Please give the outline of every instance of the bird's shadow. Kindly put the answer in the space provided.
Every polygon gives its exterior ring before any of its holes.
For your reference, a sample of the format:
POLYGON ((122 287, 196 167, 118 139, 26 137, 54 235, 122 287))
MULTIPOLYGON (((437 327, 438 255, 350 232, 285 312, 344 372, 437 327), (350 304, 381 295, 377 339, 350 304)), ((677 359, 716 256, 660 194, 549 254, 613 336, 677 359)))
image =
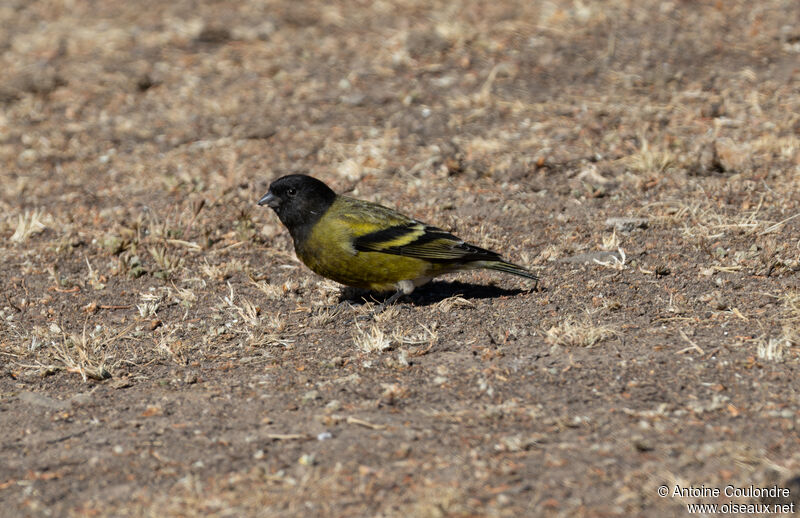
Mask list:
MULTIPOLYGON (((415 306, 428 306, 449 298, 460 296, 466 300, 475 299, 487 299, 518 295, 543 289, 541 287, 526 289, 507 289, 491 285, 476 284, 457 281, 432 281, 408 295, 403 296, 400 300, 405 301, 415 306)), ((362 290, 346 288, 340 296, 340 302, 347 301, 357 303, 374 302, 381 303, 390 297, 392 293, 379 293, 367 290, 362 290)))

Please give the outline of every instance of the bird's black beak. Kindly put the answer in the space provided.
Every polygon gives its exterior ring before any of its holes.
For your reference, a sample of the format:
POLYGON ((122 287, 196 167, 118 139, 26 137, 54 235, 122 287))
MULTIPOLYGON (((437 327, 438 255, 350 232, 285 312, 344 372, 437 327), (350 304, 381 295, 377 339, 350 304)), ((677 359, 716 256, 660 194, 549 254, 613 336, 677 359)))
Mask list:
POLYGON ((280 205, 280 199, 270 192, 268 192, 258 201, 258 205, 261 206, 266 205, 273 209, 277 209, 280 205))

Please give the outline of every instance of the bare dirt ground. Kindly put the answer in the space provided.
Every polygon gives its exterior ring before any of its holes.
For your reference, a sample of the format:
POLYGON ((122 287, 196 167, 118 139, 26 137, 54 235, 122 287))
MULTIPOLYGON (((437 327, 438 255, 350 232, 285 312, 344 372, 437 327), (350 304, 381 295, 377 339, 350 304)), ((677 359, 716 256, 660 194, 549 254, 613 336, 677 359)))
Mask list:
POLYGON ((2 516, 621 516, 687 516, 687 503, 776 503, 757 497, 659 497, 657 487, 780 486, 794 491, 781 503, 797 502, 800 338, 800 7, 795 0, 630 1, 160 2, 10 0, 0 4, 0 500, 2 516), (339 287, 314 275, 295 259, 288 234, 271 211, 254 205, 272 179, 290 172, 310 172, 341 192, 393 206, 534 269, 543 277, 539 291, 523 279, 484 272, 445 277, 370 320, 352 320, 371 311, 373 302, 340 303, 339 287))

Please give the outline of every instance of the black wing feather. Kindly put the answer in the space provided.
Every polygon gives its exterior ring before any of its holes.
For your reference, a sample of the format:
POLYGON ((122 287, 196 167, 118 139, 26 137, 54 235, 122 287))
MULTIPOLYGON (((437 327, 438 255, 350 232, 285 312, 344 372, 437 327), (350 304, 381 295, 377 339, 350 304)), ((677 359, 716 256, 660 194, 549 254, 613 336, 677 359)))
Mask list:
POLYGON ((437 263, 466 263, 476 261, 502 261, 501 257, 496 253, 464 242, 455 236, 439 228, 413 221, 407 224, 393 226, 357 237, 354 241, 353 246, 357 251, 368 252, 378 252, 418 258, 437 263), (409 237, 408 241, 400 245, 392 246, 385 246, 393 241, 401 240, 405 237, 409 237))

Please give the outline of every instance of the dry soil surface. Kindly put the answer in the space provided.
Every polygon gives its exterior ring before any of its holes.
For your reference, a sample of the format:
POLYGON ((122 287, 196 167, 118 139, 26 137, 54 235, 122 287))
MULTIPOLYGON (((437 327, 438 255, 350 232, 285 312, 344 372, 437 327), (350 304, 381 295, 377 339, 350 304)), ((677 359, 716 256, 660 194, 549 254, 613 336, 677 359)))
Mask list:
POLYGON ((686 516, 692 503, 767 505, 774 516, 798 503, 800 463, 800 6, 796 0, 731 1, 272 1, 214 2, 6 0, 0 4, 0 501, 2 516, 328 516, 332 517, 557 516, 573 517, 686 516), (375 303, 316 276, 296 260, 288 234, 271 211, 255 204, 273 178, 291 172, 309 172, 341 192, 398 208, 531 268, 543 278, 538 288, 521 278, 481 271, 444 277, 374 316, 375 303), (751 486, 788 488, 788 498, 752 496, 751 486), (695 496, 673 496, 677 486, 696 489, 695 496), (727 485, 745 494, 724 495, 727 485))

